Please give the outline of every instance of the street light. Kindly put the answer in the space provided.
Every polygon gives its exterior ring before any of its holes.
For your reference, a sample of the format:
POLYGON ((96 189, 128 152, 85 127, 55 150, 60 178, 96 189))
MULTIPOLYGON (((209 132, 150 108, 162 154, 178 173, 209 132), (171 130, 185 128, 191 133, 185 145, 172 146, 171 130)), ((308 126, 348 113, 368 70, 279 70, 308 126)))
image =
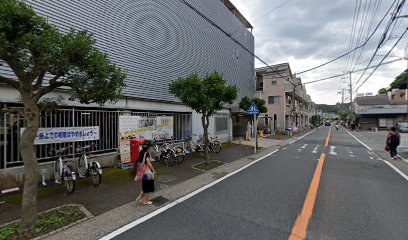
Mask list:
POLYGON ((406 119, 408 123, 408 42, 407 45, 405 49, 405 55, 404 59, 407 60, 407 68, 406 72, 407 84, 405 96, 406 97, 407 111, 407 119, 406 119))

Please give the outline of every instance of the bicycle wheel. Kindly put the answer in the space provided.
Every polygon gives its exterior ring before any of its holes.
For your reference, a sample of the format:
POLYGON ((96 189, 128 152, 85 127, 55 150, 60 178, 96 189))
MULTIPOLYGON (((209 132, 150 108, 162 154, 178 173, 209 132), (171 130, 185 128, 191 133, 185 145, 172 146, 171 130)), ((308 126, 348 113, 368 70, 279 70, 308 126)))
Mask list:
POLYGON ((68 194, 70 194, 74 192, 75 190, 75 181, 72 177, 72 173, 74 172, 73 168, 70 166, 66 166, 66 170, 64 180, 65 189, 68 194))
POLYGON ((77 166, 79 177, 81 178, 85 177, 87 172, 84 156, 82 154, 82 156, 78 158, 77 162, 77 166))
POLYGON ((102 176, 98 170, 98 166, 94 163, 94 165, 93 163, 90 169, 90 173, 93 185, 94 187, 99 186, 101 182, 102 176))
POLYGON ((221 150, 222 149, 221 144, 219 141, 214 141, 212 147, 212 151, 215 153, 219 153, 221 150))
POLYGON ((164 162, 167 166, 171 166, 174 165, 175 161, 175 158, 173 154, 169 151, 165 153, 163 157, 164 162))
POLYGON ((54 169, 55 183, 61 183, 62 177, 62 163, 59 158, 54 162, 54 169))

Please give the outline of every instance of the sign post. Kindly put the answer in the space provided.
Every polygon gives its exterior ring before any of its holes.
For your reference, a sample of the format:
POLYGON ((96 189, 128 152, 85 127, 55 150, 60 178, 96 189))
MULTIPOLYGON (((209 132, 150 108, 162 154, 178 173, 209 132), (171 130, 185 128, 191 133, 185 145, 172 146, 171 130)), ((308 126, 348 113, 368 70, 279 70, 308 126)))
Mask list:
POLYGON ((247 109, 247 113, 250 115, 253 115, 254 122, 253 127, 254 128, 253 132, 255 136, 255 140, 254 153, 256 153, 258 145, 257 130, 257 116, 260 112, 255 103, 252 103, 252 104, 248 110, 247 109))

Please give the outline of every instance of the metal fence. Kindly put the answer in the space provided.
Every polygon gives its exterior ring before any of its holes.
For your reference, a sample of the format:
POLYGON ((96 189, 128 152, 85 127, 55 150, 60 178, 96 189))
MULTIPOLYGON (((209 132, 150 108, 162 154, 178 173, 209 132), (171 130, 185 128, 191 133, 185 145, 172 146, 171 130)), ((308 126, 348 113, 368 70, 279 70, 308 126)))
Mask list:
MULTIPOLYGON (((57 149, 73 145, 73 148, 67 151, 67 154, 71 156, 75 154, 73 149, 93 143, 97 144, 90 150, 95 154, 101 153, 114 152, 118 150, 118 132, 119 116, 122 114, 129 114, 129 110, 125 111, 118 110, 96 109, 66 108, 62 109, 43 111, 41 115, 40 127, 44 128, 59 127, 73 127, 100 126, 100 139, 95 141, 72 142, 38 145, 35 146, 36 155, 39 162, 45 162, 50 161, 55 157, 49 154, 52 148, 57 149)), ((26 125, 23 117, 17 113, 12 113, 9 111, 0 111, 0 170, 22 165, 19 149, 19 143, 21 136, 21 129, 26 125)), ((183 139, 191 135, 191 114, 181 113, 136 112, 131 112, 132 115, 147 116, 174 116, 174 137, 177 139, 183 139)), ((3 109, 7 109, 6 105, 3 109)))

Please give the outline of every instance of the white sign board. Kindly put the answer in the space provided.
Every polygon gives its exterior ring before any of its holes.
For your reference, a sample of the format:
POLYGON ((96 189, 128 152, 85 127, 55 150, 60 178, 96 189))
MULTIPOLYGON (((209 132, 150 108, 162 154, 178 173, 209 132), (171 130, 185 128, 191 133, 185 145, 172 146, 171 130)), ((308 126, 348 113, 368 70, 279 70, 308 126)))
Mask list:
MULTIPOLYGON (((34 143, 36 145, 44 144, 59 143, 73 142, 84 141, 88 141, 99 140, 99 126, 90 126, 88 127, 70 127, 48 128, 39 128, 34 143)), ((21 132, 22 134, 25 128, 21 128, 21 132)))

